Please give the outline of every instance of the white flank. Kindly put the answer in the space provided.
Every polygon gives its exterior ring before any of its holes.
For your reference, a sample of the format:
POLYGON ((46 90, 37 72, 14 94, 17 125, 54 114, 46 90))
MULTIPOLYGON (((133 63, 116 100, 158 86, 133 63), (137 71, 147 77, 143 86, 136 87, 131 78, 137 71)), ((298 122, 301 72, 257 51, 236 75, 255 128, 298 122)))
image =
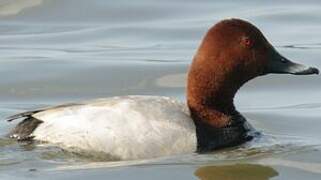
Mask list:
POLYGON ((115 158, 124 159, 131 159, 152 158, 167 155, 172 155, 196 151, 196 136, 194 124, 185 105, 171 98, 154 96, 125 96, 123 97, 115 97, 84 102, 77 105, 73 105, 49 109, 35 114, 32 116, 43 121, 32 134, 36 140, 44 141, 56 144, 64 148, 106 153, 115 158))

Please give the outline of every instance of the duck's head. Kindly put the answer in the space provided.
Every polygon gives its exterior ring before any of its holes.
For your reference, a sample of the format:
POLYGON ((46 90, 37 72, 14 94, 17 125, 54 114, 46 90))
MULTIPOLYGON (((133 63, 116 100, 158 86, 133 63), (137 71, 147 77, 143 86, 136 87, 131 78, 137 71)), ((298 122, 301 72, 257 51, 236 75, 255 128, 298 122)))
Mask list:
POLYGON ((319 72, 317 68, 306 66, 292 62, 280 54, 267 40, 258 28, 246 21, 238 19, 227 19, 229 20, 224 20, 218 23, 209 30, 204 39, 194 60, 199 62, 207 61, 206 65, 211 66, 220 67, 221 69, 220 73, 230 74, 232 73, 236 74, 243 80, 248 80, 261 75, 272 73, 301 75, 318 74, 319 72))
MULTIPOLYGON (((188 85, 187 90, 189 106, 193 114, 194 110, 199 113, 207 108, 216 109, 226 114, 235 112, 233 101, 234 96, 237 91, 245 82, 258 76, 264 75, 272 73, 283 74, 306 75, 319 73, 318 68, 310 67, 292 62, 283 56, 269 43, 260 30, 250 23, 246 21, 238 19, 227 19, 219 22, 210 29, 205 36, 195 56, 188 75, 188 85)), ((204 118, 210 118, 206 116, 204 118)))

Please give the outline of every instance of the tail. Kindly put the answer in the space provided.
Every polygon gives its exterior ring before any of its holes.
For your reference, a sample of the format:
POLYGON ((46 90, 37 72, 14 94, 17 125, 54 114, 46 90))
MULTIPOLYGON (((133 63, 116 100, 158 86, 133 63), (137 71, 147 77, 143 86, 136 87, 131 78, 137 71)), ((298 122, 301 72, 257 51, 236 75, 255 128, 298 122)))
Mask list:
POLYGON ((43 123, 43 121, 35 118, 33 115, 40 112, 47 110, 52 109, 62 108, 72 106, 78 106, 83 104, 77 103, 67 103, 69 104, 64 104, 56 106, 39 109, 31 111, 23 112, 6 118, 6 120, 10 122, 17 119, 23 119, 22 121, 18 123, 14 129, 8 134, 8 137, 16 139, 19 141, 28 141, 33 139, 34 138, 32 135, 33 131, 39 126, 39 124, 43 123))
POLYGON ((33 117, 32 115, 41 111, 42 110, 37 110, 35 111, 31 111, 25 112, 8 117, 6 120, 10 122, 16 119, 19 119, 23 118, 23 120, 16 125, 16 127, 11 130, 7 136, 11 138, 13 138, 19 141, 29 141, 33 139, 35 137, 33 136, 32 135, 33 131, 44 121, 42 121, 33 117))

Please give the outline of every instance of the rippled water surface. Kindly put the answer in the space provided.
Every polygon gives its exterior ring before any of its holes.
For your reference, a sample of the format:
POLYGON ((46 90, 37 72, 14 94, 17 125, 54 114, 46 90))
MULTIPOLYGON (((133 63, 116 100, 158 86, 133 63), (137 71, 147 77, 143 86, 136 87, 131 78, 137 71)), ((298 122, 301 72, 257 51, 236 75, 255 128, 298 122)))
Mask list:
MULTIPOLYGON (((126 1, 70 0, 0 0, 0 118, 26 110, 56 104, 93 98, 132 94, 172 96, 184 101, 185 93, 185 75, 194 53, 203 35, 211 25, 223 18, 236 17, 247 19, 257 25, 282 54, 292 60, 321 68, 321 3, 317 1, 278 1, 260 2, 252 0, 239 2, 227 1, 155 0, 126 1)), ((255 128, 262 132, 264 136, 242 146, 223 150, 208 154, 192 154, 148 160, 117 162, 108 161, 101 155, 74 154, 52 146, 19 143, 6 139, 5 134, 16 124, 0 121, 0 179, 156 179, 269 179, 321 179, 321 80, 320 76, 269 75, 255 79, 241 89, 235 101, 239 110, 243 113, 255 128)))

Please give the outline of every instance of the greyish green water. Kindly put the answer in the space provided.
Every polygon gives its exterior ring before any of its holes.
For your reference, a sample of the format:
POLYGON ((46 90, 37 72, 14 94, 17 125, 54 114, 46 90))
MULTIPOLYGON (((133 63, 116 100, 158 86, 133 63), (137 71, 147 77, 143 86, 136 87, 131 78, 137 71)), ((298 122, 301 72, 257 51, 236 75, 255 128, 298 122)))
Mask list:
MULTIPOLYGON (((256 24, 283 55, 298 62, 321 68, 321 1, 278 1, 260 2, 253 0, 235 2, 227 0, 223 1, 213 1, 165 0, 161 1, 145 0, 136 1, 62 0, 0 0, 0 118, 22 111, 39 107, 93 98, 132 94, 174 96, 184 101, 185 77, 186 71, 201 38, 208 28, 220 19, 228 17, 237 17, 244 18, 256 24)), ((253 80, 241 89, 235 101, 239 110, 244 114, 254 127, 265 134, 263 138, 242 146, 201 155, 192 154, 149 160, 122 162, 107 162, 101 155, 93 156, 82 154, 73 154, 51 146, 19 143, 6 139, 5 134, 16 124, 0 121, 0 179, 78 179, 200 179, 207 180, 212 179, 321 179, 321 80, 320 76, 270 75, 253 80)))

